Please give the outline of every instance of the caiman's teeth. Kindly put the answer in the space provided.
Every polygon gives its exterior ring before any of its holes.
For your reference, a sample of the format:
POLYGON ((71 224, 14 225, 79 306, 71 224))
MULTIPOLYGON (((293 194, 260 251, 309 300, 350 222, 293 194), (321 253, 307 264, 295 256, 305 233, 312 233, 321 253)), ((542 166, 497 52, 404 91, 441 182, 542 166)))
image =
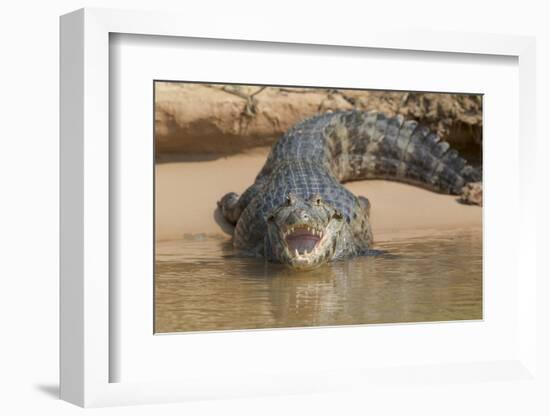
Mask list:
POLYGON ((295 250, 295 255, 298 256, 299 256, 298 250, 296 248, 295 250))

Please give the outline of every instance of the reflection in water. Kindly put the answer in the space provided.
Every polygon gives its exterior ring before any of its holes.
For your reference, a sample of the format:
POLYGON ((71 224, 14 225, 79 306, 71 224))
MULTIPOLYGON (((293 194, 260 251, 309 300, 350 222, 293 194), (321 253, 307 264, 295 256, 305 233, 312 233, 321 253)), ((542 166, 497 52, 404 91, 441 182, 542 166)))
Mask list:
POLYGON ((482 319, 482 262, 481 229, 466 231, 449 231, 443 234, 384 242, 375 245, 382 253, 329 264, 309 272, 295 272, 277 264, 267 263, 262 259, 238 257, 233 251, 229 240, 224 237, 191 236, 177 241, 157 243, 155 282, 155 332, 169 332, 332 325, 482 319))

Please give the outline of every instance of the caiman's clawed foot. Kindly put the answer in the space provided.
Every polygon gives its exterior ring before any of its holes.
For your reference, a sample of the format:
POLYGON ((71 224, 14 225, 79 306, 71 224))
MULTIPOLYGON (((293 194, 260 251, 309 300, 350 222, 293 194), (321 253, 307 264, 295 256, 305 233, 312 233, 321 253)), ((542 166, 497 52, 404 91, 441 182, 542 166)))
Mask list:
POLYGON ((242 209, 238 203, 239 199, 239 195, 233 192, 230 192, 223 196, 221 200, 217 202, 218 207, 221 211, 223 216, 226 220, 232 224, 235 224, 238 220, 242 211, 242 209))
POLYGON ((482 206, 483 195, 482 188, 482 182, 476 182, 474 183, 469 183, 465 185, 462 189, 462 193, 459 199, 459 201, 465 204, 482 206))

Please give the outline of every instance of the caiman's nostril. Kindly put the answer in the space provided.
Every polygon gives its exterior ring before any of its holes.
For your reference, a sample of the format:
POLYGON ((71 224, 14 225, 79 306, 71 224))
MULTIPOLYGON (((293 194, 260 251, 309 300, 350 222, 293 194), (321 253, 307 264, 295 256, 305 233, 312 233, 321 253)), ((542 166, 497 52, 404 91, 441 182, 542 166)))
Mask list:
POLYGON ((300 216, 303 221, 307 221, 309 219, 309 215, 304 211, 301 211, 300 214, 300 216))

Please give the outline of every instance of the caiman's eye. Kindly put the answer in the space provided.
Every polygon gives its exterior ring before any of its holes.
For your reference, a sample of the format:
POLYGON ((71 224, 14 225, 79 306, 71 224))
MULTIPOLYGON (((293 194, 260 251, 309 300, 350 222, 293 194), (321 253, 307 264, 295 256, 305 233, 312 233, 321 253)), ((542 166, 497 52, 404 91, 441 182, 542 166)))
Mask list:
POLYGON ((286 198, 286 204, 289 205, 293 205, 295 202, 295 198, 293 194, 291 193, 289 193, 286 198))
POLYGON ((317 194, 318 195, 313 196, 311 199, 316 205, 320 205, 323 201, 321 196, 317 194))

